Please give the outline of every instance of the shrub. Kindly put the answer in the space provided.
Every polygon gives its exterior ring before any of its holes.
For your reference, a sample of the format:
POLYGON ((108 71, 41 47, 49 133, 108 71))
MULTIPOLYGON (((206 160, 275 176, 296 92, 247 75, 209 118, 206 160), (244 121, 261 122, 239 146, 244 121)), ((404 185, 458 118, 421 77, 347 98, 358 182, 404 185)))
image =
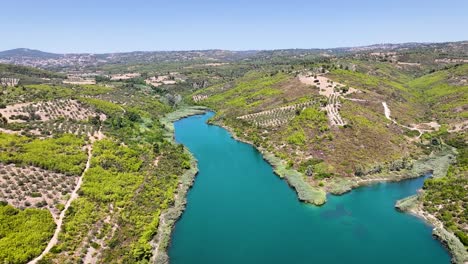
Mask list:
POLYGON ((41 253, 46 246, 55 229, 55 224, 49 211, 29 208, 30 209, 20 210, 8 205, 0 205, 0 232, 2 235, 0 242, 0 261, 3 263, 25 263, 41 253))

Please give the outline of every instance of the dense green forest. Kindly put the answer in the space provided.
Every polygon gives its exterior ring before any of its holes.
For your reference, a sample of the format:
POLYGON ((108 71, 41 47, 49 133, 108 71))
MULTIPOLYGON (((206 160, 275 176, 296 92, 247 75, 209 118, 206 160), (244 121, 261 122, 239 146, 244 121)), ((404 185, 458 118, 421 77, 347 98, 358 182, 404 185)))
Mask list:
POLYGON ((2 202, 0 206, 0 258, 3 263, 25 263, 40 254, 52 236, 55 229, 55 224, 50 214, 47 210, 30 208, 22 210, 13 207, 2 202))
POLYGON ((84 145, 84 139, 68 134, 55 138, 41 140, 36 138, 32 140, 26 137, 0 133, 0 162, 13 163, 21 165, 31 165, 54 171, 78 175, 83 171, 86 160, 86 155, 82 148, 84 145))

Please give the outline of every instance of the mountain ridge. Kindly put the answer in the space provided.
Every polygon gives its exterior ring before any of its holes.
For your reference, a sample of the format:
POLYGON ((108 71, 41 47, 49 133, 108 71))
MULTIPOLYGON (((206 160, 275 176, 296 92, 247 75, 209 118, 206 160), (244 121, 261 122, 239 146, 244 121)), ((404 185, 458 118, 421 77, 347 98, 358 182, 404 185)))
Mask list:
POLYGON ((91 53, 92 52, 79 52, 61 53, 49 52, 36 49, 24 48, 17 48, 0 51, 0 58, 22 55, 55 56, 80 55, 93 55, 97 56, 102 55, 127 54, 138 53, 160 53, 193 52, 220 52, 243 53, 256 53, 264 51, 336 51, 340 50, 359 51, 381 49, 389 50, 387 49, 409 48, 439 45, 454 44, 468 45, 468 40, 461 40, 459 41, 435 42, 415 42, 393 43, 377 43, 368 45, 346 46, 326 48, 291 48, 269 49, 229 50, 231 49, 210 49, 188 50, 140 50, 117 52, 91 53))

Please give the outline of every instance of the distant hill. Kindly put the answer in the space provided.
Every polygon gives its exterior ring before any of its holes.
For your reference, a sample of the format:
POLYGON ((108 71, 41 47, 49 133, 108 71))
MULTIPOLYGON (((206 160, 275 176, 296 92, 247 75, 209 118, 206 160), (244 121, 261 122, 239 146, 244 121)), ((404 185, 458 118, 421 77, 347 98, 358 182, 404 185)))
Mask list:
POLYGON ((58 58, 64 55, 58 54, 45 52, 38 50, 29 49, 25 48, 16 48, 18 49, 13 49, 0 52, 0 58, 4 59, 9 58, 27 57, 30 58, 39 58, 43 59, 52 58, 58 58))
POLYGON ((46 52, 34 49, 22 48, 0 51, 0 59, 19 57, 24 57, 41 59, 66 57, 75 56, 96 56, 104 58, 121 57, 136 57, 156 55, 161 56, 168 56, 176 54, 182 54, 186 56, 197 57, 204 57, 203 56, 212 58, 233 60, 241 58, 241 59, 252 56, 257 55, 262 52, 273 53, 284 53, 290 55, 306 53, 321 53, 325 52, 334 53, 345 53, 365 51, 373 51, 404 50, 422 48, 430 48, 434 49, 446 48, 459 49, 466 51, 468 48, 468 41, 460 41, 456 42, 430 43, 420 43, 416 42, 404 43, 387 43, 368 45, 363 46, 345 47, 325 48, 321 49, 315 48, 295 49, 257 50, 234 51, 228 50, 197 50, 175 51, 136 51, 128 52, 106 53, 97 54, 85 53, 78 53, 62 54, 46 52))
POLYGON ((57 73, 36 68, 17 65, 5 64, 0 63, 0 78, 16 78, 20 79, 20 84, 31 84, 47 82, 49 78, 50 79, 62 79, 66 77, 64 74, 57 73))
POLYGON ((378 44, 358 47, 347 47, 324 49, 293 49, 259 50, 241 51, 219 50, 161 51, 142 51, 96 54, 89 53, 59 54, 30 49, 22 48, 14 49, 0 52, 0 63, 4 63, 29 66, 60 71, 74 69, 83 69, 89 67, 95 68, 107 64, 119 65, 138 64, 146 64, 166 62, 210 63, 215 62, 234 62, 244 60, 279 60, 279 61, 299 59, 307 59, 319 57, 333 57, 351 54, 365 54, 381 52, 403 52, 407 57, 410 52, 415 57, 418 52, 432 53, 431 61, 438 59, 445 59, 466 60, 468 57, 468 41, 460 41, 459 42, 431 43, 378 44))

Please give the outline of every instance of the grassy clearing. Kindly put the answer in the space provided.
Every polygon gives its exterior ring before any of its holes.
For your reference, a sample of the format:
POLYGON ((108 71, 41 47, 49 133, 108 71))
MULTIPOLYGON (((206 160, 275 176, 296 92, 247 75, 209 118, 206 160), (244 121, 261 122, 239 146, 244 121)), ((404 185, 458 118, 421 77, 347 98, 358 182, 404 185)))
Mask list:
POLYGON ((359 167, 364 167, 387 162, 401 158, 409 154, 411 147, 400 134, 400 129, 392 125, 388 128, 385 119, 380 113, 376 113, 357 103, 345 101, 341 112, 344 119, 349 120, 349 127, 335 131, 333 143, 334 149, 329 151, 331 158, 338 168, 341 168, 341 173, 346 173, 346 171, 351 169, 353 175, 359 167))
POLYGON ((74 85, 73 84, 72 89, 79 92, 79 95, 84 96, 95 96, 108 93, 114 90, 114 88, 110 87, 103 86, 99 85, 93 85, 89 84, 87 85, 74 85))
POLYGON ((70 99, 81 96, 95 96, 107 93, 113 90, 113 88, 96 85, 67 85, 45 84, 29 84, 27 85, 21 85, 17 87, 9 87, 3 88, 2 95, 0 99, 0 106, 24 102, 30 102, 49 101, 57 99, 70 99))
POLYGON ((7 87, 5 92, 1 99, 0 103, 6 105, 15 103, 26 102, 51 101, 50 100, 65 98, 70 98, 74 95, 74 91, 72 89, 61 86, 55 85, 39 84, 34 85, 28 85, 16 87, 7 87))

